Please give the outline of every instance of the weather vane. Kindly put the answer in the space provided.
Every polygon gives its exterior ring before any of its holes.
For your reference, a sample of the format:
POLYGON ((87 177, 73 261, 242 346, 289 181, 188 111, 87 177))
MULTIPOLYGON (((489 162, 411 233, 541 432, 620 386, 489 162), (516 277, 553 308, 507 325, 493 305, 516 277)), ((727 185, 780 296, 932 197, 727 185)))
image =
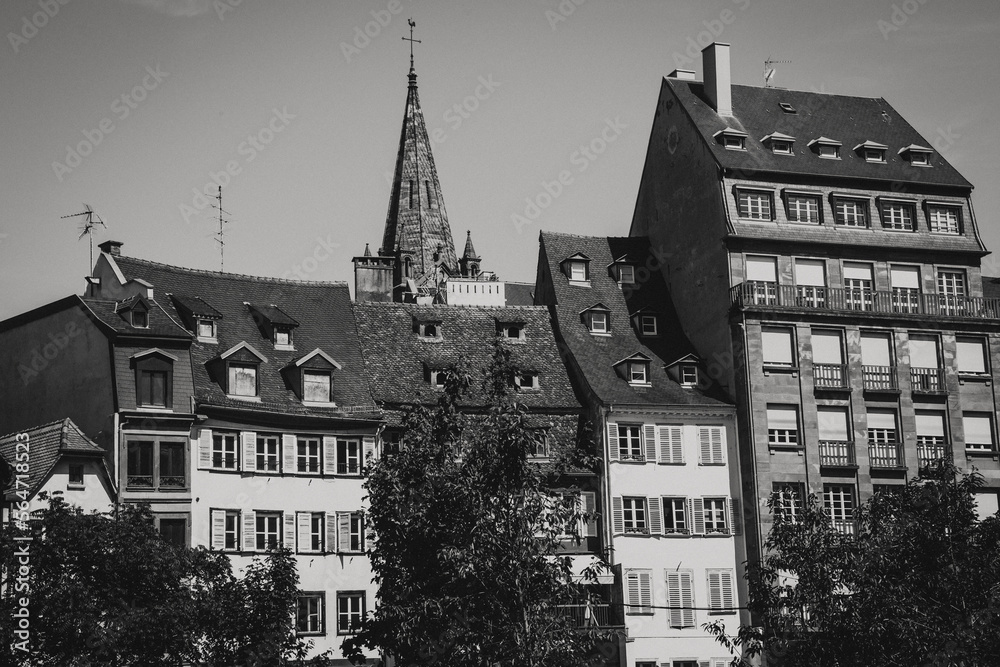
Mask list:
POLYGON ((422 43, 421 40, 417 40, 413 38, 413 30, 416 24, 411 18, 407 20, 410 28, 410 38, 402 37, 402 40, 410 42, 410 68, 411 74, 414 70, 414 65, 413 42, 422 43))

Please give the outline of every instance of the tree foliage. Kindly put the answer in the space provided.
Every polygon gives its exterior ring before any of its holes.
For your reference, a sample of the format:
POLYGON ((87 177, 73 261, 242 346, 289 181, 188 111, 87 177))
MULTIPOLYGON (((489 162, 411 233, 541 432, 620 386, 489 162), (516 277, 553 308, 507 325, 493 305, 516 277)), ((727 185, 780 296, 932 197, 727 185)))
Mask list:
POLYGON ((159 538, 147 505, 124 505, 117 515, 84 512, 54 497, 41 514, 32 542, 18 542, 10 529, 4 532, 0 545, 3 567, 3 588, 8 594, 0 598, 0 631, 5 645, 13 650, 0 652, 0 665, 67 667, 180 665, 184 664, 260 666, 286 664, 286 660, 301 659, 308 648, 295 637, 292 621, 298 581, 294 560, 287 551, 275 551, 249 565, 241 579, 233 575, 228 555, 199 548, 176 547, 159 538), (18 634, 20 619, 14 616, 24 596, 29 602, 27 652, 16 647, 25 637, 18 634), (20 564, 28 562, 27 589, 17 588, 20 564), (17 553, 27 544, 28 557, 20 562, 17 553))
POLYGON ((728 647, 742 647, 746 656, 765 655, 768 664, 809 667, 888 666, 983 667, 1000 664, 1000 519, 996 516, 977 521, 973 493, 983 483, 979 474, 962 475, 951 463, 928 469, 897 492, 879 492, 857 512, 855 534, 837 532, 813 495, 793 522, 782 510, 776 496, 768 503, 776 521, 766 540, 764 560, 748 567, 749 608, 756 616, 755 627, 741 627, 736 637, 727 637, 719 625, 708 627, 728 647))
POLYGON ((444 392, 434 408, 415 407, 404 417, 404 432, 398 453, 383 456, 370 471, 366 484, 370 507, 367 524, 377 537, 369 555, 379 588, 376 606, 358 635, 349 641, 344 652, 357 662, 362 646, 391 655, 402 665, 479 665, 556 666, 584 664, 594 649, 597 632, 576 629, 558 605, 581 603, 582 588, 571 583, 569 559, 560 555, 560 532, 583 517, 574 497, 554 498, 549 488, 568 463, 568 458, 549 467, 527 460, 536 438, 513 384, 517 371, 506 348, 498 342, 482 383, 488 406, 478 414, 465 414, 459 404, 476 379, 461 365, 447 371, 444 392))

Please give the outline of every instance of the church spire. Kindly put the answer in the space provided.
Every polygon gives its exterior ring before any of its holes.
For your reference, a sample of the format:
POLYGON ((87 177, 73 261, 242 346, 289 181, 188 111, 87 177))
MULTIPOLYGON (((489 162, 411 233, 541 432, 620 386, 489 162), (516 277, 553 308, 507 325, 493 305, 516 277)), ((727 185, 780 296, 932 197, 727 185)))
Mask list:
POLYGON ((382 247, 386 249, 405 249, 413 253, 411 261, 415 277, 423 276, 441 264, 451 275, 458 272, 458 262, 423 114, 420 106, 416 82, 417 77, 413 63, 413 44, 421 42, 411 37, 415 22, 409 20, 411 36, 403 40, 410 41, 411 59, 406 102, 388 212, 384 232, 382 247))

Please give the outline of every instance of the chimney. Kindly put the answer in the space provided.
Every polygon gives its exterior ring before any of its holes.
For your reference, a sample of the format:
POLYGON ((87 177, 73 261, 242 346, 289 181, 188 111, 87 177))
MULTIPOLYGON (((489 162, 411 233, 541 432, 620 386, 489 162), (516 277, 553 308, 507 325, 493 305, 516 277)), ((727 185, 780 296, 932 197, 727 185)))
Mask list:
POLYGON ((120 256, 121 253, 120 249, 123 243, 118 241, 108 240, 98 245, 99 249, 104 253, 114 256, 120 256))
POLYGON ((668 78, 675 78, 679 80, 684 80, 691 81, 696 80, 696 73, 692 70, 676 69, 668 75, 668 78))
POLYGON ((705 93, 714 109, 721 115, 732 116, 732 110, 730 51, 730 45, 725 43, 713 43, 703 49, 702 53, 703 57, 704 83, 705 93))

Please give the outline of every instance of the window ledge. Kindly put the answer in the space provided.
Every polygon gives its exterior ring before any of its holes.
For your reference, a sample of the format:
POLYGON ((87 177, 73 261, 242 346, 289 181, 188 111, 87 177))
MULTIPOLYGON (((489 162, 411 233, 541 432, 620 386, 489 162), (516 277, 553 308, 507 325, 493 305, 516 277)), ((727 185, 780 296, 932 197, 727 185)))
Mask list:
POLYGON ((724 466, 727 464, 723 461, 724 462, 699 462, 698 464, 699 466, 716 467, 724 466))
POLYGON ((294 351, 295 349, 294 345, 274 344, 274 349, 282 351, 294 351))
POLYGON ((591 280, 580 281, 568 280, 570 286, 591 288, 591 280))
POLYGON ((330 401, 326 402, 318 401, 309 401, 303 400, 302 402, 304 406, 309 407, 318 407, 337 408, 337 403, 330 401))
POLYGON ((997 457, 997 451, 994 449, 989 450, 983 449, 974 449, 966 448, 965 452, 967 456, 989 456, 995 458, 997 457))
POLYGON ((600 332, 592 331, 588 330, 589 332, 592 336, 605 337, 611 337, 612 334, 609 332, 600 332))
POLYGON ((763 370, 766 374, 770 372, 786 373, 790 373, 794 375, 798 373, 800 369, 796 366, 788 366, 772 364, 763 364, 763 370))
POLYGON ((683 466, 687 463, 683 461, 674 462, 668 461, 659 461, 657 462, 659 465, 676 466, 683 466))
POLYGON ((140 412, 159 413, 163 413, 165 414, 174 412, 172 408, 162 407, 142 406, 138 406, 134 409, 140 412))
POLYGON ((653 384, 646 382, 647 383, 632 382, 628 382, 629 385, 633 387, 646 388, 651 388, 653 384))
POLYGON ((68 483, 67 485, 67 489, 70 490, 85 490, 86 488, 85 484, 72 484, 68 483))
POLYGON ((237 400, 249 402, 261 402, 261 398, 258 396, 251 396, 235 395, 226 393, 226 398, 237 400))
POLYGON ((214 344, 218 344, 218 339, 214 337, 208 338, 210 337, 196 337, 197 342, 214 344))

